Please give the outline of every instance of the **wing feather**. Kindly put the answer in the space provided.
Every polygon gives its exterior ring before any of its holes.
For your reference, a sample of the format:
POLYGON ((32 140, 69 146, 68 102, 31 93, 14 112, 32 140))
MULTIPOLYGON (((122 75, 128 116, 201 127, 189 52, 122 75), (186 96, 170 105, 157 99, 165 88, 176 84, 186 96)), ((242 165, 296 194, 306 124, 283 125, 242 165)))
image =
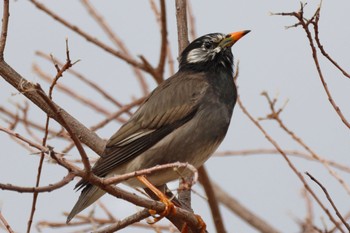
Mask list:
MULTIPOLYGON (((177 128, 189 121, 195 114, 199 106, 199 101, 204 94, 208 86, 206 79, 204 78, 204 74, 188 75, 184 78, 183 74, 178 73, 164 82, 154 90, 148 98, 140 107, 126 124, 121 127, 118 132, 113 135, 109 140, 106 145, 105 151, 101 157, 92 168, 93 173, 98 176, 103 177, 110 173, 119 166, 127 162, 136 157, 154 145, 167 135, 177 128)), ((79 189, 87 185, 88 182, 81 180, 75 187, 79 189)))

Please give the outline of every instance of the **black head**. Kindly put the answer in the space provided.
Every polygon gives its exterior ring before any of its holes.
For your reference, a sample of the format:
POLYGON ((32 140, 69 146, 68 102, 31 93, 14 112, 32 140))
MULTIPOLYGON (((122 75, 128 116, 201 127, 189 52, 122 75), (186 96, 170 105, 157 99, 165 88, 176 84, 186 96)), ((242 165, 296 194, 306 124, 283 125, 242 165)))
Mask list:
POLYGON ((251 31, 247 30, 225 35, 221 33, 214 33, 208 34, 198 38, 191 43, 185 48, 180 57, 180 70, 188 69, 194 71, 204 71, 213 70, 215 71, 223 69, 227 72, 233 72, 233 55, 231 49, 232 45, 236 42, 242 37, 251 31))

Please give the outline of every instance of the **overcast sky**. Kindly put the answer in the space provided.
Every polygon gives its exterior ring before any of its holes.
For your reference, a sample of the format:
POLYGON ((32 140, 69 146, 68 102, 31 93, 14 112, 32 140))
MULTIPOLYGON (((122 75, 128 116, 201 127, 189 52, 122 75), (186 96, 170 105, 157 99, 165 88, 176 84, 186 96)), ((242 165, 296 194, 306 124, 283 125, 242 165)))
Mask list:
MULTIPOLYGON (((261 117, 269 113, 268 105, 260 93, 265 90, 273 96, 278 96, 280 106, 288 99, 288 105, 281 116, 285 123, 318 154, 346 165, 350 165, 349 129, 343 124, 328 101, 312 60, 311 51, 304 32, 300 28, 284 29, 297 22, 292 17, 270 16, 270 12, 291 12, 299 9, 299 1, 223 1, 193 0, 192 4, 198 36, 214 32, 227 33, 244 29, 253 30, 233 47, 234 58, 240 61, 239 92, 244 104, 255 117, 261 117)), ((5 58, 8 63, 27 79, 41 84, 45 88, 49 87, 32 72, 32 64, 39 64, 45 72, 54 75, 55 70, 52 64, 34 55, 37 50, 53 54, 61 59, 65 60, 65 38, 68 38, 72 60, 81 60, 74 68, 96 82, 124 104, 142 95, 130 68, 123 62, 91 44, 38 10, 28 1, 11 1, 11 13, 5 58)), ((256 155, 221 158, 211 158, 206 164, 211 177, 244 205, 283 232, 298 232, 298 227, 294 218, 304 218, 306 213, 304 201, 301 194, 302 184, 280 155, 256 155)), ((160 41, 159 31, 148 1, 92 1, 93 5, 102 13, 113 29, 124 41, 133 55, 144 55, 153 64, 157 64, 160 41)), ((349 0, 323 1, 320 25, 320 36, 326 50, 346 69, 350 70, 349 57, 350 47, 349 0)), ((0 182, 33 187, 35 182, 38 157, 30 154, 8 138, 6 134, 0 133, 1 148, 0 159, 0 182)), ((245 117, 240 109, 236 107, 229 131, 218 151, 266 148, 272 148, 259 130, 245 117)), ((78 194, 73 191, 76 180, 60 190, 39 195, 34 223, 39 220, 64 221, 63 211, 69 211, 78 198, 78 194)), ((16 232, 25 232, 33 195, 5 191, 0 191, 0 209, 16 232)), ((112 44, 90 17, 79 1, 64 0, 58 1, 46 0, 45 4, 57 13, 106 43, 112 44)), ((350 208, 349 196, 334 178, 330 176, 324 167, 316 163, 294 158, 292 160, 301 172, 308 171, 320 180, 328 189, 340 211, 345 214, 350 208)), ((331 93, 346 117, 350 121, 350 81, 325 60, 320 60, 331 93)), ((88 127, 104 118, 64 94, 54 92, 54 100, 88 127)), ((82 95, 87 96, 113 112, 117 109, 76 79, 68 76, 59 80, 82 95)), ((24 98, 0 78, 0 105, 14 110, 13 103, 23 103, 24 98)), ((302 149, 273 122, 267 121, 262 124, 284 149, 302 149)), ((137 210, 131 204, 105 196, 103 199, 118 218, 123 218, 137 210)), ((173 1, 167 1, 169 39, 173 55, 177 54, 175 9, 173 1)), ((230 212, 222 208, 228 232, 256 232, 230 212)), ((64 169, 52 164, 45 163, 42 180, 43 185, 58 181, 67 173, 64 169)), ((212 221, 205 202, 200 196, 193 195, 194 211, 203 215, 209 226, 209 232, 214 232, 212 221)), ((31 104, 30 118, 44 124, 46 116, 31 104)), ((108 139, 120 126, 114 123, 96 133, 108 139)), ((328 217, 316 206, 315 220, 320 228, 323 219, 328 224, 328 217)), ((307 17, 312 16, 319 2, 311 2, 305 9, 307 17)), ((330 208, 318 187, 310 182, 311 186, 326 205, 330 208)), ((153 89, 157 84, 147 75, 149 85, 153 89)), ((339 171, 340 175, 349 183, 349 175, 339 171)), ((65 145, 59 142, 53 147, 62 149, 65 145)), ((204 194, 199 185, 194 187, 199 193, 204 194)), ((7 125, 1 118, 0 126, 7 125)), ((70 156, 77 156, 76 151, 72 151, 70 156)), ((26 132, 20 127, 17 132, 26 132)), ((136 232, 130 229, 121 232, 136 232)))

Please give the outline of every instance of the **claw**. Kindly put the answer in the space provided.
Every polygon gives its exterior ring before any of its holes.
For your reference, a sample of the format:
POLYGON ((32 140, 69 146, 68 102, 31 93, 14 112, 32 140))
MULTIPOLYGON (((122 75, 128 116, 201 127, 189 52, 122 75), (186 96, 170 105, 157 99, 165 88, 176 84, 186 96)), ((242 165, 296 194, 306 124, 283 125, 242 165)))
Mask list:
POLYGON ((163 218, 169 215, 177 213, 176 212, 175 207, 173 203, 166 197, 164 193, 163 193, 158 189, 144 176, 137 176, 138 180, 141 182, 154 193, 165 206, 165 208, 163 212, 157 215, 160 215, 157 217, 153 216, 157 214, 158 213, 154 210, 149 210, 149 212, 154 219, 153 221, 148 221, 149 224, 153 224, 159 221, 163 218))
MULTIPOLYGON (((207 233, 206 229, 206 225, 204 221, 203 220, 200 215, 195 214, 196 217, 198 222, 198 227, 199 233, 207 233)), ((188 227, 187 223, 184 223, 184 224, 181 230, 181 233, 188 233, 188 227)))

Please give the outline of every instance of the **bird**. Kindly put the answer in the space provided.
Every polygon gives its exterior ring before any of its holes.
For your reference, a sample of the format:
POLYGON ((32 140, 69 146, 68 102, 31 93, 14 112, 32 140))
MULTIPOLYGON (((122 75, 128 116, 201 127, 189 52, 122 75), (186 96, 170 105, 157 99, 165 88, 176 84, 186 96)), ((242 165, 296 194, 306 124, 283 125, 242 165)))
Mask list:
MULTIPOLYGON (((198 169, 211 156, 223 140, 227 132, 237 98, 237 90, 233 78, 233 56, 231 48, 238 40, 251 31, 249 29, 227 34, 221 33, 212 33, 201 36, 190 43, 179 56, 179 68, 177 72, 154 89, 131 117, 107 142, 103 153, 92 168, 92 173, 99 177, 110 177, 173 162, 182 162, 189 163, 198 169)), ((74 188, 82 191, 79 198, 67 218, 67 224, 79 213, 104 195, 105 191, 91 184, 87 180, 81 179, 74 188)), ((168 169, 151 174, 146 177, 149 182, 157 187, 179 178, 179 173, 172 169, 168 169)), ((144 188, 148 187, 136 177, 123 182, 132 187, 139 187, 144 188)))

